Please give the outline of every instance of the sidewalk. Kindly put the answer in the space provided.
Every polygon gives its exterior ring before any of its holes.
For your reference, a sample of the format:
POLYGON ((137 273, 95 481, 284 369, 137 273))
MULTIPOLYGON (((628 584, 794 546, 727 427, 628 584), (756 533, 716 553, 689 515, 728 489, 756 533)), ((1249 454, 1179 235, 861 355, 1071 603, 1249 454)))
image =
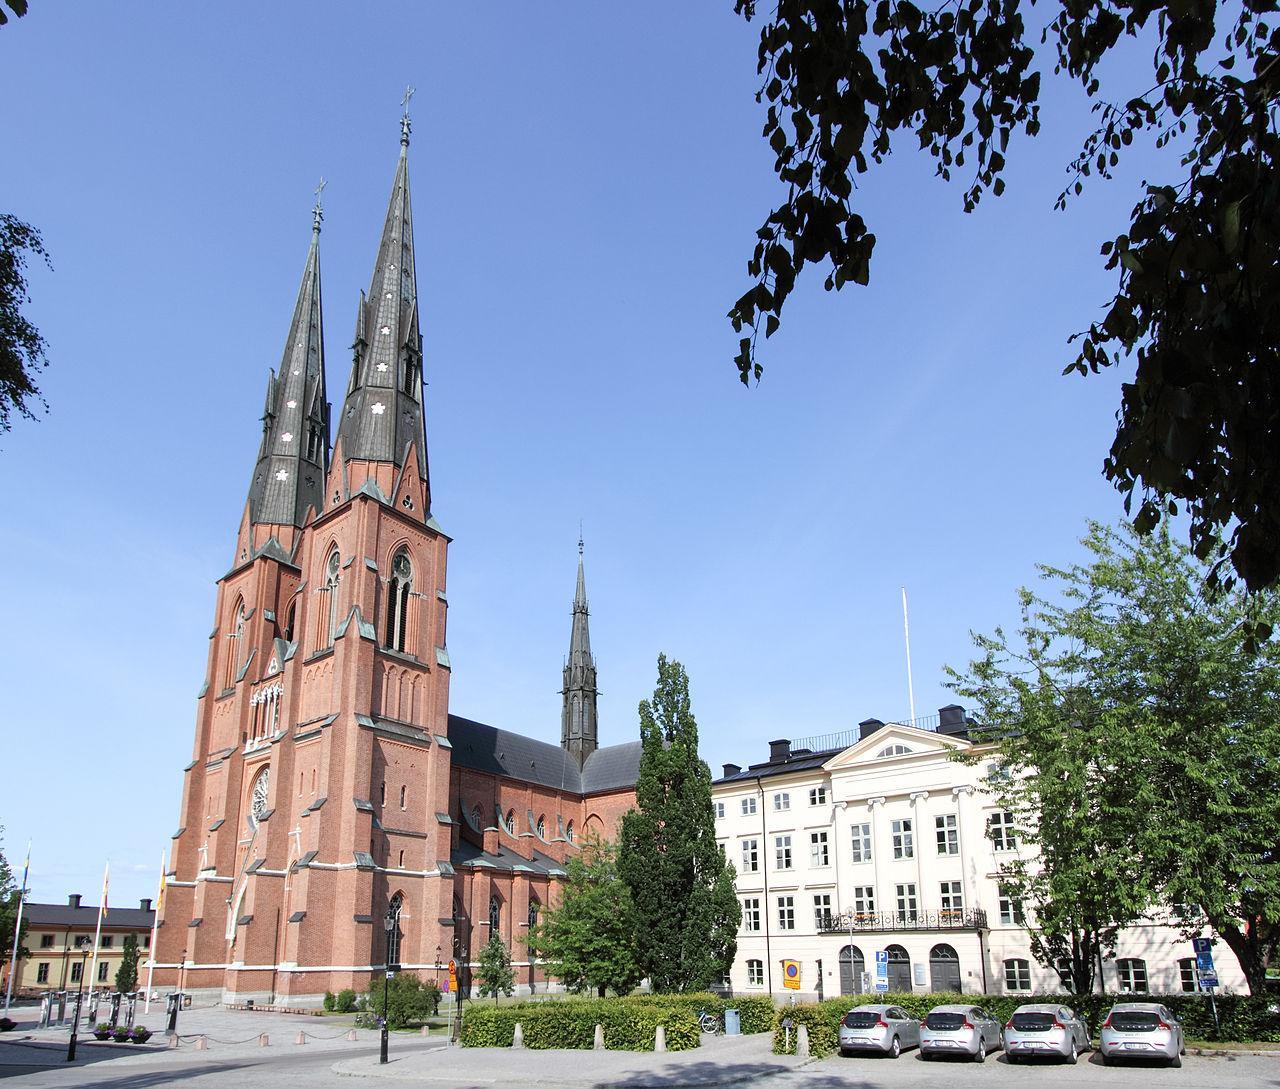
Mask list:
POLYGON ((379 1065, 376 1055, 335 1062, 334 1072, 345 1076, 372 1077, 458 1086, 513 1085, 548 1085, 582 1087, 622 1086, 626 1089, 669 1089, 678 1085, 701 1088, 736 1085, 797 1070, 806 1060, 772 1054, 770 1033, 747 1036, 705 1037, 701 1049, 668 1053, 579 1050, 540 1050, 501 1048, 440 1048, 409 1054, 393 1054, 387 1066, 379 1065))

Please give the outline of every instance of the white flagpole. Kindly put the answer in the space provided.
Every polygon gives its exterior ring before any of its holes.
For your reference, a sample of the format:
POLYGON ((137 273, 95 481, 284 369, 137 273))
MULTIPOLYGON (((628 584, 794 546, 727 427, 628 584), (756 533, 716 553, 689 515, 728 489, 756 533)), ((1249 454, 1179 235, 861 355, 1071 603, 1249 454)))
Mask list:
POLYGON ((156 952, 157 929, 160 914, 163 908, 166 883, 165 877, 166 861, 163 850, 158 894, 154 912, 150 943, 150 954, 146 995, 144 1001, 144 1014, 148 1014, 153 983, 156 952))
POLYGON ((916 716, 914 698, 910 648, 907 599, 907 594, 904 585, 901 589, 904 623, 904 636, 905 640, 909 703, 911 723, 914 727, 916 716))
POLYGON ((98 956, 103 916, 107 906, 107 897, 109 878, 109 860, 104 871, 104 880, 101 895, 93 948, 93 955, 90 978, 88 989, 91 996, 96 986, 98 956))
POLYGON ((15 924, 15 932, 4 1008, 7 1014, 10 1008, 13 989, 14 977, 18 969, 18 954, 22 917, 25 904, 31 847, 31 841, 29 840, 24 866, 22 884, 18 909, 15 924))

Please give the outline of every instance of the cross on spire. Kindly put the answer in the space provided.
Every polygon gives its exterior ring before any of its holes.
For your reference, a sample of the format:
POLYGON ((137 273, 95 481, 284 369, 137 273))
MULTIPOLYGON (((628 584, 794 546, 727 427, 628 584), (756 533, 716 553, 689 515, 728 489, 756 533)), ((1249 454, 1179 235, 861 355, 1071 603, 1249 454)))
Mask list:
POLYGON ((321 229, 321 224, 323 220, 322 199, 322 193, 327 184, 326 180, 322 175, 315 190, 316 202, 313 208, 313 230, 318 233, 321 229))
POLYGON ((407 85, 404 97, 402 101, 403 112, 401 120, 402 133, 401 138, 402 145, 407 147, 409 143, 409 139, 411 128, 411 124, 409 112, 409 104, 415 92, 415 88, 407 85))

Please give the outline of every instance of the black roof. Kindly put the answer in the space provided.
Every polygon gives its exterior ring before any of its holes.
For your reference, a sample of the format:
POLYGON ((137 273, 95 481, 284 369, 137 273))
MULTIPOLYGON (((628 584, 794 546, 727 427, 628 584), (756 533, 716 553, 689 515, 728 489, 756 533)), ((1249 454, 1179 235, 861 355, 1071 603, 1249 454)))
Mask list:
POLYGON ((737 782, 753 781, 757 778, 765 778, 818 768, 835 755, 843 750, 839 747, 816 752, 806 750, 795 752, 783 759, 773 760, 753 765, 734 774, 715 779, 713 785, 737 782))
MULTIPOLYGON (((97 925, 98 906, 86 906, 74 907, 67 904, 27 903, 24 909, 24 919, 33 927, 71 927, 81 929, 92 929, 97 925)), ((103 928, 123 928, 150 929, 154 922, 155 911, 138 908, 112 907, 108 904, 108 911, 103 920, 103 928)))
POLYGON ((573 755, 559 746, 452 714, 448 718, 448 740, 453 749, 453 763, 458 766, 581 795, 623 789, 634 786, 638 778, 641 743, 637 741, 598 749, 591 754, 581 770, 573 755))

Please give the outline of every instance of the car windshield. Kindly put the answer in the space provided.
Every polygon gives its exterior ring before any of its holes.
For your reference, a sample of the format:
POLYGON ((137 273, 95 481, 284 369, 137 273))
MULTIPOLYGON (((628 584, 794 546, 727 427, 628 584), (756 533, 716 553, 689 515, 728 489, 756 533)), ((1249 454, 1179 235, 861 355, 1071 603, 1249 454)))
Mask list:
POLYGON ((1013 1014, 1012 1022, 1015 1029, 1021 1031, 1041 1031, 1053 1028, 1055 1019, 1053 1013, 1043 1012, 1022 1012, 1013 1014))
POLYGON ((927 1028, 942 1030, 951 1030, 961 1028, 966 1019, 964 1014, 955 1012, 930 1012, 926 1019, 927 1028))
POLYGON ((872 1011, 854 1011, 847 1014, 844 1020, 844 1026, 852 1028, 863 1028, 875 1025, 880 1019, 880 1015, 872 1011))
POLYGON ((1161 1021, 1159 1017, 1155 1012, 1141 1011, 1121 1011, 1111 1013, 1111 1024, 1113 1028, 1121 1031, 1138 1032, 1147 1032, 1155 1030, 1161 1021))

